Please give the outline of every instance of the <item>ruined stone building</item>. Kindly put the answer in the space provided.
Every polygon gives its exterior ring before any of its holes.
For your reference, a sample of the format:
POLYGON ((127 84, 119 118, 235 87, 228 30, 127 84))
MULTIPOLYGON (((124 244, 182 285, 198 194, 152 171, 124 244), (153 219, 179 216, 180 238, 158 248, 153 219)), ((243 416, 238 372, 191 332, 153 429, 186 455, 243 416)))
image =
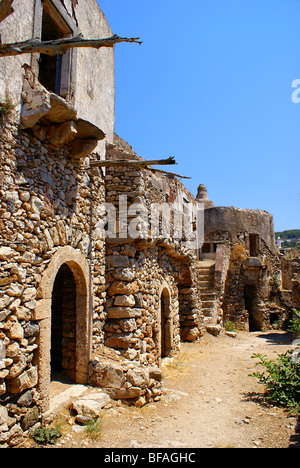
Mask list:
MULTIPOLYGON (((272 216, 264 212, 214 206, 207 196, 205 187, 200 185, 197 197, 193 197, 178 178, 138 164, 143 161, 132 148, 114 133, 114 49, 110 48, 97 49, 71 49, 62 56, 26 55, 0 58, 0 102, 13 102, 14 108, 1 118, 0 145, 0 400, 0 443, 14 444, 49 409, 51 382, 55 373, 63 373, 76 383, 93 385, 104 389, 112 398, 132 401, 137 407, 160 397, 162 388, 161 359, 178 353, 182 341, 195 341, 208 331, 216 333, 228 322, 234 322, 237 328, 256 330, 268 329, 276 323, 283 326, 288 317, 290 303, 280 289, 281 266, 276 249, 272 216), (130 164, 119 165, 120 160, 130 164)), ((14 0, 14 12, 0 24, 2 44, 36 37, 47 40, 72 36, 82 33, 84 38, 110 37, 112 33, 96 0, 14 0)))

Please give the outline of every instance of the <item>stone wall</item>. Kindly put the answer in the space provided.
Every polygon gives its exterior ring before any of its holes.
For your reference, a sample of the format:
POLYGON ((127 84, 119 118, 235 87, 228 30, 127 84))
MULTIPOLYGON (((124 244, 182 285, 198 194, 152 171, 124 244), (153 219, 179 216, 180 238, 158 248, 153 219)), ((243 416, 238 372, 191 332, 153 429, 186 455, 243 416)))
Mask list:
MULTIPOLYGON (((272 215, 264 211, 258 210, 241 209, 233 207, 213 207, 205 210, 204 218, 205 220, 205 242, 210 240, 210 236, 214 233, 223 233, 224 236, 234 244, 240 242, 240 235, 244 236, 245 234, 258 234, 273 254, 276 253, 275 233, 274 232, 273 219, 272 215)), ((247 240, 247 247, 249 250, 249 243, 247 240)))
POLYGON ((282 293, 280 279, 280 262, 278 256, 271 251, 263 239, 260 239, 260 249, 256 258, 249 257, 247 238, 245 235, 243 243, 241 236, 239 244, 232 244, 230 249, 231 253, 228 272, 221 296, 221 306, 224 314, 223 318, 224 322, 234 322, 237 328, 251 331, 272 329, 274 327, 284 329, 289 319, 290 309, 289 298, 282 293))
MULTIPOLYGON (((90 270, 85 277, 93 276, 92 290, 85 293, 86 297, 93 297, 94 321, 104 319, 105 276, 104 242, 97 237, 98 208, 104 201, 104 182, 99 172, 87 170, 88 160, 69 158, 69 147, 54 148, 46 138, 43 142, 35 136, 33 131, 20 131, 13 121, 2 120, 0 139, 1 169, 0 193, 1 197, 0 216, 0 341, 5 353, 0 365, 1 435, 0 441, 13 444, 16 437, 27 425, 33 414, 37 417, 42 400, 49 397, 47 385, 45 389, 42 384, 46 374, 44 364, 48 367, 50 347, 48 325, 51 312, 51 294, 53 282, 46 293, 42 285, 53 258, 63 250, 61 262, 69 263, 77 280, 75 262, 69 255, 69 249, 80 257, 89 258, 90 270), (50 307, 46 310, 50 299, 50 307)), ((77 281, 77 296, 78 301, 81 286, 77 281)), ((87 357, 89 349, 83 349, 87 357)), ((89 371, 81 368, 84 375, 89 371)), ((53 274, 53 280, 58 270, 53 274)))
POLYGON ((163 380, 162 371, 157 367, 141 367, 139 363, 121 358, 118 352, 104 347, 103 354, 98 353, 90 365, 90 383, 94 386, 101 388, 114 400, 121 400, 137 407, 141 407, 148 403, 160 400, 163 387, 163 380))
MULTIPOLYGON (((186 236, 181 239, 174 239, 171 234, 172 228, 163 234, 163 226, 167 219, 162 215, 154 233, 153 225, 147 224, 154 203, 158 207, 163 205, 174 206, 177 211, 183 212, 184 200, 196 203, 187 191, 176 179, 153 174, 147 170, 137 170, 132 167, 123 167, 111 166, 106 169, 106 202, 116 208, 117 229, 115 235, 108 236, 106 245, 107 263, 107 297, 105 309, 108 315, 108 319, 105 325, 105 344, 119 349, 127 359, 136 360, 146 365, 159 364, 161 357, 171 356, 179 350, 181 338, 195 340, 201 335, 201 304, 198 298, 192 271, 195 258, 194 252, 190 247, 186 236), (118 223, 126 209, 128 217, 124 223, 125 230, 122 237, 122 223, 118 223), (167 301, 164 318, 162 312, 162 297, 167 301), (135 227, 136 238, 129 234, 130 225, 135 227), (139 206, 139 215, 131 210, 135 203, 139 206), (124 207, 120 206, 120 194, 124 199, 124 207), (161 324, 165 319, 167 324, 161 324)), ((116 137, 116 145, 108 147, 107 154, 110 159, 126 159, 135 160, 139 159, 129 146, 116 137)))
MULTIPOLYGON (((71 52, 72 58, 70 64, 72 76, 71 88, 67 100, 75 105, 79 118, 87 120, 103 130, 106 136, 106 141, 113 143, 114 127, 115 85, 114 80, 114 48, 104 48, 99 50, 85 48, 79 50, 75 49, 71 52)), ((101 11, 96 0, 79 0, 75 2, 68 0, 47 0, 47 3, 51 4, 61 17, 63 22, 68 23, 73 35, 81 33, 85 39, 110 37, 112 32, 104 15, 101 11)), ((41 33, 42 11, 42 0, 14 0, 14 13, 4 20, 0 25, 0 34, 3 43, 8 43, 27 40, 33 37, 40 37, 41 33)), ((7 95, 15 105, 15 118, 18 123, 22 107, 20 97, 23 87, 22 66, 25 64, 31 67, 38 78, 38 54, 27 55, 0 58, 0 100, 4 100, 7 95)), ((105 157, 105 143, 99 140, 97 150, 101 157, 105 157)))
POLYGON ((292 266, 293 277, 292 282, 292 295, 293 307, 298 310, 300 311, 300 257, 293 259, 292 266))

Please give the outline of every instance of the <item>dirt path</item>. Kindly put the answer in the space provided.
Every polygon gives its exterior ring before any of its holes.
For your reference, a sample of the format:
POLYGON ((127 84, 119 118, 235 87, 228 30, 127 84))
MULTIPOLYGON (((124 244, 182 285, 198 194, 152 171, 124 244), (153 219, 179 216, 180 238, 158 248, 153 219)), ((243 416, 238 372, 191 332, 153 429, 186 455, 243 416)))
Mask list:
POLYGON ((293 446, 300 447, 297 431, 297 419, 289 416, 284 410, 263 405, 259 398, 249 397, 255 393, 262 394, 262 388, 256 379, 248 376, 255 368, 256 361, 250 357, 255 353, 267 354, 271 358, 290 349, 290 337, 286 333, 239 333, 235 339, 224 334, 218 338, 208 335, 198 343, 183 345, 180 355, 171 363, 164 367, 166 393, 160 402, 148 405, 141 409, 115 405, 104 412, 101 438, 93 440, 84 438, 80 435, 67 436, 60 440, 60 446, 116 448, 222 448, 228 447, 239 448, 285 448, 293 446))

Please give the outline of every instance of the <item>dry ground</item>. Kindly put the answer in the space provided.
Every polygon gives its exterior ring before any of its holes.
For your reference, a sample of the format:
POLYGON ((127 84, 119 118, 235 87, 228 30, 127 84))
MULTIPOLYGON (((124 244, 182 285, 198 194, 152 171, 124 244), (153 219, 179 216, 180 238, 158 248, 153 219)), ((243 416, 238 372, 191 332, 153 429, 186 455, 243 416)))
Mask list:
POLYGON ((270 358, 289 350, 292 336, 282 332, 258 333, 248 333, 240 332, 235 339, 223 334, 217 338, 210 335, 206 336, 199 342, 191 344, 183 344, 180 355, 172 362, 164 365, 165 383, 166 393, 160 402, 148 405, 140 409, 113 404, 112 408, 103 411, 102 427, 100 436, 92 438, 82 434, 75 434, 69 424, 58 444, 59 447, 134 448, 277 448, 300 447, 300 438, 297 418, 291 417, 282 409, 264 404, 261 397, 263 389, 256 379, 248 376, 255 368, 256 361, 250 357, 255 353, 267 354, 270 358))

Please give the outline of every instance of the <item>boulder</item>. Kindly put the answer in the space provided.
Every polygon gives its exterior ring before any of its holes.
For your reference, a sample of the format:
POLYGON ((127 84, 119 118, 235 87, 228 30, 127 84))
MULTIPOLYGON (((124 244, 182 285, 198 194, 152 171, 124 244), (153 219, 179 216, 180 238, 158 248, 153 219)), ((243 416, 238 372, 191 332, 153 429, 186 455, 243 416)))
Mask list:
POLYGON ((139 368, 135 369, 130 369, 127 373, 126 377, 127 381, 131 383, 133 387, 147 388, 149 385, 150 380, 149 377, 149 371, 146 369, 142 369, 139 368))
POLYGON ((52 123, 59 123, 64 122, 70 120, 77 120, 77 112, 71 103, 68 102, 64 99, 57 95, 53 93, 49 93, 50 97, 50 109, 47 114, 47 120, 52 123))
POLYGON ((71 409, 79 415, 89 418, 93 419, 99 417, 103 408, 110 402, 110 397, 106 392, 102 391, 98 391, 98 392, 85 395, 77 400, 71 404, 71 409))
POLYGON ((74 159, 79 159, 84 158, 88 156, 94 151, 98 144, 98 140, 94 139, 90 139, 86 140, 76 140, 72 143, 71 148, 69 154, 69 158, 74 159))
POLYGON ((219 325, 206 325, 206 329, 208 333, 213 334, 211 335, 216 336, 220 335, 221 331, 222 331, 222 327, 219 325))
POLYGON ((93 376, 94 374, 93 380, 95 384, 99 387, 121 388, 124 379, 124 375, 122 367, 117 364, 106 362, 100 362, 93 368, 93 376))
POLYGON ((129 387, 131 388, 112 389, 108 388, 104 389, 104 390, 112 399, 117 400, 138 398, 142 395, 143 391, 141 388, 133 387, 129 387))
POLYGON ((51 145, 58 147, 62 146, 66 144, 75 138, 77 134, 76 125, 73 121, 67 121, 57 125, 53 125, 49 127, 48 134, 48 139, 51 145))

